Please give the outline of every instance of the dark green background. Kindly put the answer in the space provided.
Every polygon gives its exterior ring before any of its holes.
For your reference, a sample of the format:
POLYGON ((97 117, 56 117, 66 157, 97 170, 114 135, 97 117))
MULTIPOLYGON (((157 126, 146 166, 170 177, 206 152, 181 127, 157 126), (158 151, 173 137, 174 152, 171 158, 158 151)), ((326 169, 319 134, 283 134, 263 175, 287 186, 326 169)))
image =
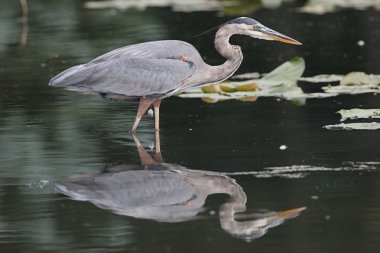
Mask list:
MULTIPOLYGON (((137 104, 105 101, 96 96, 90 96, 48 87, 47 83, 52 76, 73 65, 85 62, 114 48, 140 42, 164 39, 179 39, 191 42, 210 64, 220 64, 223 60, 213 48, 213 33, 196 38, 195 35, 233 18, 216 12, 174 12, 169 8, 148 8, 144 12, 132 9, 121 11, 111 9, 95 10, 83 9, 83 1, 30 1, 28 41, 26 47, 20 48, 19 43, 22 26, 18 1, 2 0, 0 7, 0 252, 246 252, 378 252, 380 248, 380 174, 377 170, 360 172, 314 172, 302 179, 270 178, 256 178, 252 176, 236 176, 237 181, 248 195, 247 212, 252 214, 258 210, 283 210, 307 205, 302 215, 270 231, 267 235, 250 243, 234 238, 222 231, 217 217, 209 214, 227 200, 225 196, 212 196, 206 203, 206 211, 196 220, 178 223, 162 223, 119 216, 98 208, 88 203, 72 201, 54 191, 50 185, 43 186, 45 181, 52 182, 85 172, 99 171, 108 163, 139 163, 138 153, 128 132, 133 121, 137 104)), ((259 98, 255 103, 231 101, 214 104, 207 104, 198 99, 182 99, 175 97, 165 100, 161 108, 161 148, 165 160, 188 168, 222 172, 259 171, 271 166, 306 165, 340 168, 348 162, 380 162, 378 148, 380 136, 378 131, 327 131, 321 126, 339 123, 338 110, 353 108, 379 108, 380 102, 377 96, 370 94, 309 100, 304 107, 274 98, 259 98), (284 143, 289 148, 283 151, 278 148, 284 143)), ((242 46, 245 59, 238 73, 268 72, 283 62, 295 56, 303 56, 306 62, 305 76, 320 74, 343 74, 352 71, 380 74, 380 14, 371 9, 365 11, 343 10, 336 13, 321 15, 304 14, 297 11, 298 4, 286 4, 276 9, 260 9, 248 15, 270 27, 302 42, 305 46, 299 47, 278 43, 254 40, 246 37, 234 37, 231 41, 242 46), (363 48, 356 45, 359 40, 365 41, 363 48)), ((153 119, 144 118, 138 131, 139 138, 146 147, 154 141, 153 119)))

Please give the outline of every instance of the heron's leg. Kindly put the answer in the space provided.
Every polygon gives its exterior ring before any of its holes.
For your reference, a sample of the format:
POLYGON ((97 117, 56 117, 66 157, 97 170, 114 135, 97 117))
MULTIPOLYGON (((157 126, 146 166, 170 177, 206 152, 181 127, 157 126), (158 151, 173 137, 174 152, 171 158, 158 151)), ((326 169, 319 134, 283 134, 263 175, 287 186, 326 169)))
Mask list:
POLYGON ((158 99, 153 102, 154 113, 155 119, 155 130, 158 131, 159 131, 159 108, 161 103, 161 99, 158 99))
POLYGON ((152 156, 147 152, 141 144, 139 140, 134 133, 133 135, 132 133, 132 137, 138 150, 138 152, 140 157, 141 163, 141 165, 145 166, 146 165, 152 165, 156 162, 152 156))
POLYGON ((161 153, 160 146, 160 133, 159 131, 155 131, 155 154, 153 154, 154 159, 159 163, 164 163, 164 161, 161 153))
POLYGON ((144 114, 149 108, 153 103, 155 101, 151 99, 141 98, 140 101, 137 114, 132 128, 131 133, 135 133, 138 125, 141 119, 141 118, 144 114))

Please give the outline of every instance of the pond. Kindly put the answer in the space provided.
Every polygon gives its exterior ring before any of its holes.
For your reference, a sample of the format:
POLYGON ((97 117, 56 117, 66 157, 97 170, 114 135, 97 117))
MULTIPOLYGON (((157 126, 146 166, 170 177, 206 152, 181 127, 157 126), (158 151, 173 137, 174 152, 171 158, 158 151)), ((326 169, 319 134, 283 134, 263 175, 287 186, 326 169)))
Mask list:
MULTIPOLYGON (((358 95, 342 94, 333 97, 305 99, 301 102, 277 97, 260 97, 251 101, 230 100, 207 103, 198 98, 183 98, 174 96, 164 100, 161 107, 160 132, 155 134, 153 118, 146 116, 142 120, 135 136, 129 133, 138 106, 137 102, 107 101, 98 96, 81 94, 47 86, 50 78, 68 67, 89 61, 99 55, 118 47, 152 40, 177 39, 190 42, 198 49, 206 62, 216 65, 224 62, 213 46, 214 33, 193 37, 238 16, 248 16, 256 19, 267 26, 302 42, 303 47, 236 36, 230 41, 241 46, 245 58, 237 74, 254 72, 267 73, 296 56, 305 59, 304 77, 325 74, 345 74, 354 71, 380 75, 380 15, 376 9, 343 9, 320 15, 300 11, 303 2, 287 1, 274 9, 255 4, 222 10, 219 5, 202 6, 201 1, 193 11, 181 5, 128 8, 90 8, 87 1, 29 1, 29 20, 20 19, 21 11, 18 1, 4 0, 0 9, 0 252, 274 252, 378 252, 380 248, 380 166, 379 150, 380 136, 378 130, 327 130, 324 126, 340 123, 340 115, 335 112, 344 109, 380 109, 377 91, 358 95)), ((308 92, 320 92, 322 85, 299 82, 299 87, 308 92)), ((379 122, 378 119, 362 119, 363 122, 379 122)))

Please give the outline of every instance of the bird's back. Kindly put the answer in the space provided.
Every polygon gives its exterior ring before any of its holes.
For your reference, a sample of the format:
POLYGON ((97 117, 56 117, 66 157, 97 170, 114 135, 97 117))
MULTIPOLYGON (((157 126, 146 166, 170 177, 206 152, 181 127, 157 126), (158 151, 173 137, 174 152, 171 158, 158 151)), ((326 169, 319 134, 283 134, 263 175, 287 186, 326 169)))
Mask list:
POLYGON ((178 165, 164 164, 160 164, 147 167, 140 166, 139 170, 130 170, 118 172, 109 172, 92 176, 85 175, 76 177, 71 180, 62 181, 55 183, 55 188, 62 193, 76 200, 84 201, 88 201, 101 208, 109 209, 116 213, 133 217, 172 222, 190 219, 199 212, 205 201, 206 195, 190 182, 182 172, 181 174, 182 167, 178 165), (186 205, 190 201, 193 205, 186 205), (179 170, 173 172, 171 169, 179 170))
POLYGON ((172 40, 156 41, 137 44, 117 49, 96 58, 85 64, 75 66, 59 74, 50 80, 49 85, 54 86, 63 87, 70 90, 76 90, 88 93, 95 93, 116 94, 129 97, 152 96, 160 97, 179 89, 184 83, 186 79, 192 76, 196 70, 203 62, 197 50, 190 44, 182 41, 172 40))

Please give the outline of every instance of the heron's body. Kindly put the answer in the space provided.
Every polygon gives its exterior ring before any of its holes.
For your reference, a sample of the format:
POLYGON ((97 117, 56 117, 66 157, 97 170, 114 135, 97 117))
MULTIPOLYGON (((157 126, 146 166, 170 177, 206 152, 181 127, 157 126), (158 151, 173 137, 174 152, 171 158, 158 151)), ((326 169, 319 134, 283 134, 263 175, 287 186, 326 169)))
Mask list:
POLYGON ((142 116, 152 104, 155 110, 156 123, 154 128, 158 129, 159 107, 162 99, 189 88, 220 82, 231 76, 241 64, 243 57, 240 47, 229 43, 229 38, 236 33, 271 40, 277 38, 289 43, 297 44, 298 42, 265 27, 256 21, 249 18, 238 18, 227 23, 220 27, 215 37, 215 46, 218 51, 226 60, 222 65, 212 66, 205 63, 197 50, 190 44, 184 41, 170 40, 156 41, 137 44, 117 49, 96 58, 88 63, 72 67, 51 79, 49 85, 87 93, 97 93, 107 97, 115 97, 123 99, 140 98, 140 105, 132 131, 135 131, 142 116), (268 37, 260 37, 264 33, 268 37))
POLYGON ((52 79, 51 85, 56 86, 63 86, 68 89, 78 90, 89 93, 115 94, 125 96, 125 98, 134 97, 161 98, 168 96, 177 91, 190 82, 189 78, 196 72, 196 67, 204 63, 195 48, 186 42, 178 41, 157 41, 137 44, 117 49, 101 56, 85 64, 76 66, 69 69, 52 79), (188 57, 188 62, 181 60, 181 57, 188 57))

